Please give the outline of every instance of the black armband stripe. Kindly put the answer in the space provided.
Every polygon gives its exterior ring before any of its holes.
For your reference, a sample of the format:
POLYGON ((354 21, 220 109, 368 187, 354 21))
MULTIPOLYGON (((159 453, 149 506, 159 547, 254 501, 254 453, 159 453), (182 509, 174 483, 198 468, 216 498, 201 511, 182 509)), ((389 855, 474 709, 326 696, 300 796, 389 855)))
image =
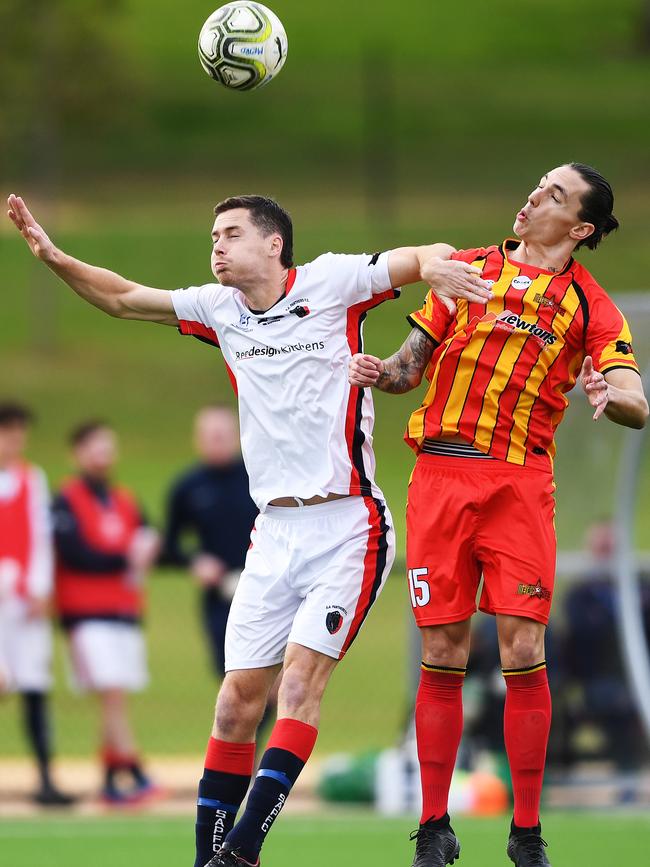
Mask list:
POLYGON ((407 315, 406 318, 407 322, 413 327, 418 329, 420 331, 436 346, 440 345, 440 341, 439 341, 421 324, 410 315, 407 315))

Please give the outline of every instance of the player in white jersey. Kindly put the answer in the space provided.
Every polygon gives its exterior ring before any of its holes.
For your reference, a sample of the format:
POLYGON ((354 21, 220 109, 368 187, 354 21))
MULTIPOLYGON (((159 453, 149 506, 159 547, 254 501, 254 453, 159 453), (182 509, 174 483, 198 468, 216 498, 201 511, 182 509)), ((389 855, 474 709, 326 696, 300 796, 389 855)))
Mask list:
POLYGON ((38 766, 40 787, 33 798, 44 806, 66 806, 74 800, 59 791, 52 783, 50 771, 51 749, 47 694, 51 684, 50 666, 52 651, 52 640, 49 605, 53 587, 53 565, 48 486, 44 472, 24 459, 27 432, 31 417, 30 411, 18 403, 0 403, 0 692, 10 690, 21 694, 25 732, 38 766))
POLYGON ((446 298, 461 297, 484 302, 491 292, 470 264, 447 261, 454 249, 446 245, 401 248, 381 255, 346 256, 327 254, 306 265, 293 268, 291 218, 275 201, 254 195, 227 199, 215 208, 211 265, 218 283, 171 292, 149 288, 74 259, 55 247, 19 197, 9 197, 9 215, 35 254, 87 301, 115 317, 147 320, 172 326, 220 347, 238 394, 243 455, 250 478, 251 493, 261 512, 253 531, 251 548, 232 606, 226 638, 226 677, 219 693, 214 724, 199 788, 196 865, 257 865, 262 844, 315 744, 321 699, 331 673, 356 636, 389 573, 394 554, 392 519, 374 479, 372 396, 347 384, 347 365, 353 354, 361 351, 363 318, 368 310, 398 293, 398 286, 419 281, 423 264, 428 261, 433 288, 446 298), (240 820, 234 819, 246 795, 253 769, 255 733, 271 687, 283 664, 277 721, 240 820))

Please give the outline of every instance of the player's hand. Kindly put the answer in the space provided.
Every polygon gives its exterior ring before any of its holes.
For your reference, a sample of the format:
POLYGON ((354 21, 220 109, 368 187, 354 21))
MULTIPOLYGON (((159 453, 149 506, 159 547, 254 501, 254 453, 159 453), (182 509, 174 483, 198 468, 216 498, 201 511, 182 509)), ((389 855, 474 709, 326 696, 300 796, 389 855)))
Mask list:
POLYGON ((592 419, 596 420, 602 415, 606 408, 609 398, 609 387, 602 373, 595 370, 591 356, 586 356, 580 374, 580 379, 582 387, 585 392, 592 407, 596 408, 592 419))
POLYGON ((41 226, 37 223, 21 197, 11 194, 7 200, 9 217, 28 244, 33 254, 47 264, 54 261, 56 249, 50 239, 41 226))
POLYGON ((446 307, 452 314, 456 311, 455 299, 463 299, 469 302, 484 304, 494 296, 488 285, 481 277, 481 270, 465 262, 457 260, 446 260, 438 258, 432 258, 425 263, 421 270, 422 279, 427 282, 446 307))
POLYGON ((374 385, 384 371, 384 365, 381 359, 370 355, 360 353, 353 355, 349 365, 348 378, 350 385, 361 388, 370 387, 374 385))
POLYGON ((191 572, 199 585, 204 588, 215 587, 220 585, 227 571, 226 564, 217 557, 207 553, 203 553, 196 556, 193 560, 191 566, 191 572))
POLYGON ((139 578, 143 577, 151 568, 155 562, 159 554, 161 545, 159 533, 154 529, 150 527, 140 527, 135 531, 127 556, 130 572, 139 578))

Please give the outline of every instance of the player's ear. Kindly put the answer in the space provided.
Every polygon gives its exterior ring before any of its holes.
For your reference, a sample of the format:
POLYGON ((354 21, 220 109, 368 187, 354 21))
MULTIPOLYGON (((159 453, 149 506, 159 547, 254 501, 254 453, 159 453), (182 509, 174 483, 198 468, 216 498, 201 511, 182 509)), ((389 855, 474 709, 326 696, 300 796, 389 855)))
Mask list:
POLYGON ((581 242, 593 234, 595 230, 595 224, 586 222, 573 227, 569 232, 569 236, 577 243, 581 242))
POLYGON ((275 258, 279 258, 282 252, 284 246, 282 237, 279 233, 275 233, 269 238, 270 244, 270 255, 275 258))

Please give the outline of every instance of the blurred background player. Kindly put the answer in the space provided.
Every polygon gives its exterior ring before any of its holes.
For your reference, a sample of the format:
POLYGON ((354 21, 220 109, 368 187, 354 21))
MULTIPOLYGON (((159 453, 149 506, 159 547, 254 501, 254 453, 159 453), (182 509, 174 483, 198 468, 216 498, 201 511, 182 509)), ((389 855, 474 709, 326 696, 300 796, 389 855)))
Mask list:
MULTIPOLYGON (((619 603, 614 579, 616 543, 615 528, 611 520, 601 520, 589 526, 584 544, 590 557, 590 566, 572 582, 563 602, 566 621, 564 660, 567 676, 566 712, 568 741, 566 751, 568 761, 589 758, 613 760, 620 769, 629 771, 638 767, 648 756, 640 721, 630 687, 626 679, 618 631, 616 607, 619 603)), ((642 613, 646 639, 650 642, 650 582, 647 574, 640 574, 642 613)))
POLYGON ((0 692, 10 689, 21 694, 24 730, 38 765, 40 785, 34 796, 35 801, 45 806, 65 806, 74 802, 73 798, 60 792, 52 783, 50 772, 51 738, 47 696, 51 681, 50 671, 52 648, 50 605, 53 583, 52 543, 47 481, 43 471, 24 459, 28 429, 33 417, 29 409, 17 403, 1 402, 0 407, 0 692))
POLYGON ((169 497, 162 558, 166 564, 187 567, 201 590, 202 619, 214 667, 220 676, 224 676, 224 647, 226 624, 233 594, 249 548, 251 531, 258 511, 249 494, 249 479, 240 452, 238 423, 235 411, 230 406, 214 404, 203 407, 194 419, 194 445, 199 461, 180 476, 174 483, 169 497), (194 544, 189 548, 182 543, 189 532, 195 537, 194 544))
POLYGON ((128 715, 127 692, 143 690, 148 680, 145 643, 141 625, 144 603, 144 579, 159 553, 158 534, 147 526, 134 497, 129 491, 112 481, 118 455, 116 435, 107 423, 100 421, 89 421, 76 427, 70 438, 76 476, 65 483, 54 501, 54 524, 56 555, 56 600, 57 612, 68 635, 72 665, 77 686, 97 694, 100 707, 100 734, 105 775, 102 796, 107 803, 116 804, 137 802, 161 793, 143 771, 128 715))

